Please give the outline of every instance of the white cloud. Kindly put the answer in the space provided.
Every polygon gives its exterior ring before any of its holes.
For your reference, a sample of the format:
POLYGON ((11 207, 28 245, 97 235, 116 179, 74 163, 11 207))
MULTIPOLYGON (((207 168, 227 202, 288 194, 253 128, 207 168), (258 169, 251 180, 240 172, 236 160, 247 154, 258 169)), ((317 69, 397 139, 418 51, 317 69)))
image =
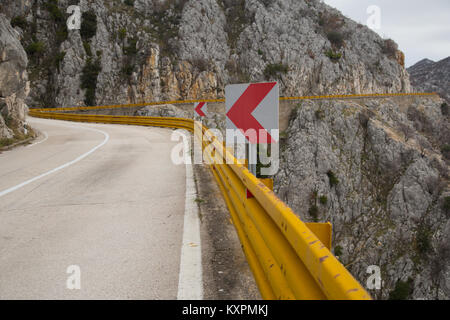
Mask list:
POLYGON ((392 38, 398 43, 401 50, 405 52, 406 60, 406 65, 409 66, 424 58, 428 58, 432 60, 437 61, 450 56, 450 0, 429 0, 429 1, 417 0, 324 0, 325 3, 340 10, 346 16, 354 20, 365 24, 369 16, 366 12, 367 8, 371 5, 376 5, 380 7, 381 11, 381 29, 376 31, 384 37, 392 38))

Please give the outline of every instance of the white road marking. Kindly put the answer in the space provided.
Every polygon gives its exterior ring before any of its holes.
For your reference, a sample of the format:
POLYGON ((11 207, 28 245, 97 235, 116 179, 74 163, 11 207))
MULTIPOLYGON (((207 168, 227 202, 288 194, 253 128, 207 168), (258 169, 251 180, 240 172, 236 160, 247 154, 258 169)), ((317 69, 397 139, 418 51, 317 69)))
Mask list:
POLYGON ((86 130, 98 132, 103 134, 105 138, 100 144, 75 159, 60 166, 33 178, 23 182, 15 186, 0 192, 0 197, 4 196, 25 186, 40 179, 70 166, 80 161, 88 156, 107 143, 109 139, 109 134, 101 130, 79 126, 66 126, 68 127, 72 127, 81 129, 86 130))
POLYGON ((180 264, 179 279, 177 300, 203 300, 203 289, 201 249, 200 226, 198 207, 195 201, 197 195, 195 183, 193 176, 193 170, 190 152, 189 133, 183 136, 184 149, 184 157, 186 165, 186 185, 185 208, 183 235, 180 264))
POLYGON ((48 139, 48 135, 47 132, 44 131, 43 133, 44 135, 44 139, 42 140, 27 146, 28 148, 31 147, 32 147, 46 141, 48 139))

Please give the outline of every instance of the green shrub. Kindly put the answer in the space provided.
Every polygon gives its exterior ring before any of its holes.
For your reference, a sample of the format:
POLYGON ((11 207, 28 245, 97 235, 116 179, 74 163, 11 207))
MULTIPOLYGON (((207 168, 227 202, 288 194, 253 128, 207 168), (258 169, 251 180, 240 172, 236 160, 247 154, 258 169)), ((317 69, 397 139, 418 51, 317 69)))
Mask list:
POLYGON ((325 19, 323 15, 321 14, 320 14, 318 19, 318 23, 320 27, 321 26, 323 27, 325 24, 325 19))
POLYGON ((443 202, 443 206, 442 206, 444 211, 445 211, 446 214, 449 214, 450 212, 450 196, 448 196, 444 198, 443 202))
POLYGON ((47 11, 48 11, 55 22, 62 22, 64 21, 64 17, 63 12, 59 9, 57 0, 48 0, 48 1, 44 3, 44 6, 47 11))
POLYGON ((319 201, 322 205, 326 205, 328 201, 327 196, 323 195, 319 197, 319 201))
POLYGON ((309 215, 314 219, 312 220, 317 221, 318 214, 319 210, 317 206, 318 205, 312 205, 309 209, 308 211, 309 215))
POLYGON ((97 83, 98 74, 100 73, 101 69, 100 61, 98 59, 93 63, 92 58, 88 58, 85 66, 82 71, 81 80, 81 88, 86 89, 85 96, 85 104, 89 106, 95 105, 95 94, 97 83))
POLYGON ((426 256, 432 249, 431 241, 431 237, 432 233, 429 227, 422 225, 420 225, 416 233, 416 248, 419 254, 423 256, 426 256))
POLYGON ((121 28, 121 30, 120 28, 118 32, 119 38, 120 40, 124 40, 127 34, 127 32, 125 28, 121 28))
POLYGON ((138 50, 137 49, 137 39, 135 38, 133 38, 131 39, 128 40, 129 45, 124 48, 124 54, 128 55, 128 56, 132 55, 136 55, 138 50))
POLYGON ((80 32, 82 38, 86 40, 90 39, 91 38, 96 35, 97 27, 97 18, 96 14, 92 11, 90 11, 82 13, 82 20, 80 32))
POLYGON ((54 61, 55 64, 58 69, 59 72, 61 62, 62 62, 65 56, 66 52, 64 51, 63 51, 59 53, 55 56, 54 61))
POLYGON ((286 139, 288 136, 287 132, 285 131, 281 131, 279 135, 280 139, 286 139))
POLYGON ((327 175, 329 179, 330 186, 332 187, 338 184, 339 182, 339 180, 335 175, 333 171, 329 170, 327 173, 327 175))
POLYGON ((258 49, 258 53, 259 55, 263 55, 263 53, 261 49, 258 49))
POLYGON ((248 22, 247 11, 245 7, 245 0, 235 0, 231 1, 225 0, 226 1, 217 1, 225 6, 224 10, 225 14, 227 20, 225 26, 225 31, 228 36, 228 44, 230 48, 236 48, 237 42, 240 35, 248 22))
POLYGON ((450 159, 450 145, 446 144, 441 147, 441 152, 445 158, 450 159))
POLYGON ((61 28, 56 31, 56 41, 59 43, 61 43, 68 39, 68 32, 66 24, 62 25, 59 27, 61 28))
POLYGON ((58 1, 56 0, 48 0, 48 1, 44 3, 44 7, 50 14, 53 20, 56 24, 56 40, 58 44, 59 44, 65 41, 68 37, 68 32, 65 19, 65 16, 63 12, 58 6, 58 1))
POLYGON ((130 6, 134 6, 134 0, 125 0, 124 3, 126 5, 130 6))
POLYGON ((8 146, 14 143, 15 141, 14 139, 10 138, 4 138, 0 139, 0 148, 8 146))
POLYGON ((278 76, 281 74, 285 74, 287 73, 289 69, 287 65, 280 63, 276 64, 269 64, 265 67, 264 74, 266 78, 269 78, 278 76))
POLYGON ((447 103, 443 103, 441 106, 441 111, 444 116, 450 115, 449 114, 449 107, 447 103))
POLYGON ((12 127, 14 125, 14 121, 13 117, 9 114, 4 118, 4 121, 7 127, 12 127))
POLYGON ((123 73, 128 76, 131 76, 134 70, 134 66, 133 66, 130 64, 126 64, 122 69, 122 73, 123 73))
POLYGON ((341 32, 335 31, 331 31, 327 33, 327 37, 328 39, 332 44, 334 46, 338 48, 341 48, 344 44, 344 36, 341 32))
POLYGON ((338 52, 334 52, 334 51, 330 49, 331 50, 329 50, 325 52, 326 56, 330 58, 331 60, 335 62, 339 60, 342 56, 342 54, 338 52))
POLYGON ((315 111, 315 115, 317 119, 322 120, 325 118, 325 112, 321 109, 319 109, 315 111))
POLYGON ((88 41, 83 41, 83 46, 86 53, 89 57, 92 56, 92 52, 90 44, 88 41))
POLYGON ((334 249, 334 252, 335 256, 341 256, 343 253, 343 248, 341 246, 337 245, 334 249))
POLYGON ((403 281, 399 280, 396 284, 394 290, 391 291, 389 295, 389 300, 407 300, 410 295, 412 291, 412 287, 413 283, 412 279, 408 279, 408 281, 403 281))
POLYGON ((27 46, 26 50, 27 54, 32 56, 36 55, 40 55, 45 49, 45 47, 44 43, 40 41, 36 41, 27 46))
POLYGON ((17 16, 13 18, 12 17, 11 23, 12 27, 20 27, 22 29, 27 29, 25 28, 29 25, 28 24, 26 20, 25 17, 21 16, 17 16))

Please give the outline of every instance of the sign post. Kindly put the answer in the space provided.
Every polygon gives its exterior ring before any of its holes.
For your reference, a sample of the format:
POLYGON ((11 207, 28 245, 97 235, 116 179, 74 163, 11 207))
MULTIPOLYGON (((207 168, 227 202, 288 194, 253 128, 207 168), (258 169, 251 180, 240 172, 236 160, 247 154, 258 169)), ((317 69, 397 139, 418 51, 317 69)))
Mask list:
POLYGON ((248 168, 251 173, 256 176, 257 174, 257 160, 258 162, 257 155, 257 149, 258 145, 256 144, 246 143, 247 147, 248 157, 247 156, 248 162, 248 168))
POLYGON ((277 82, 269 82, 267 83, 243 84, 229 85, 225 87, 226 113, 227 144, 234 144, 234 138, 237 137, 239 141, 245 141, 247 145, 248 170, 256 176, 256 166, 258 162, 258 156, 257 152, 258 144, 274 144, 278 143, 279 104, 279 88, 277 82), (228 131, 232 131, 231 135, 228 131))

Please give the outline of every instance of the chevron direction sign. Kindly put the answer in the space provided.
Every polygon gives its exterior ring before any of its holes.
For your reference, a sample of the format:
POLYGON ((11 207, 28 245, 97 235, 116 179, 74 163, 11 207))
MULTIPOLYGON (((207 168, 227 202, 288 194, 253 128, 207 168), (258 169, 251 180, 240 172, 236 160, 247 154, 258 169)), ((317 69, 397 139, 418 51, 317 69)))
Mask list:
POLYGON ((205 102, 194 103, 194 109, 198 116, 203 117, 205 117, 207 112, 207 103, 205 102))
POLYGON ((241 135, 251 144, 266 144, 277 143, 279 138, 278 126, 279 120, 279 85, 275 82, 244 84, 229 85, 225 87, 226 113, 226 130, 236 130, 235 135, 241 135))

